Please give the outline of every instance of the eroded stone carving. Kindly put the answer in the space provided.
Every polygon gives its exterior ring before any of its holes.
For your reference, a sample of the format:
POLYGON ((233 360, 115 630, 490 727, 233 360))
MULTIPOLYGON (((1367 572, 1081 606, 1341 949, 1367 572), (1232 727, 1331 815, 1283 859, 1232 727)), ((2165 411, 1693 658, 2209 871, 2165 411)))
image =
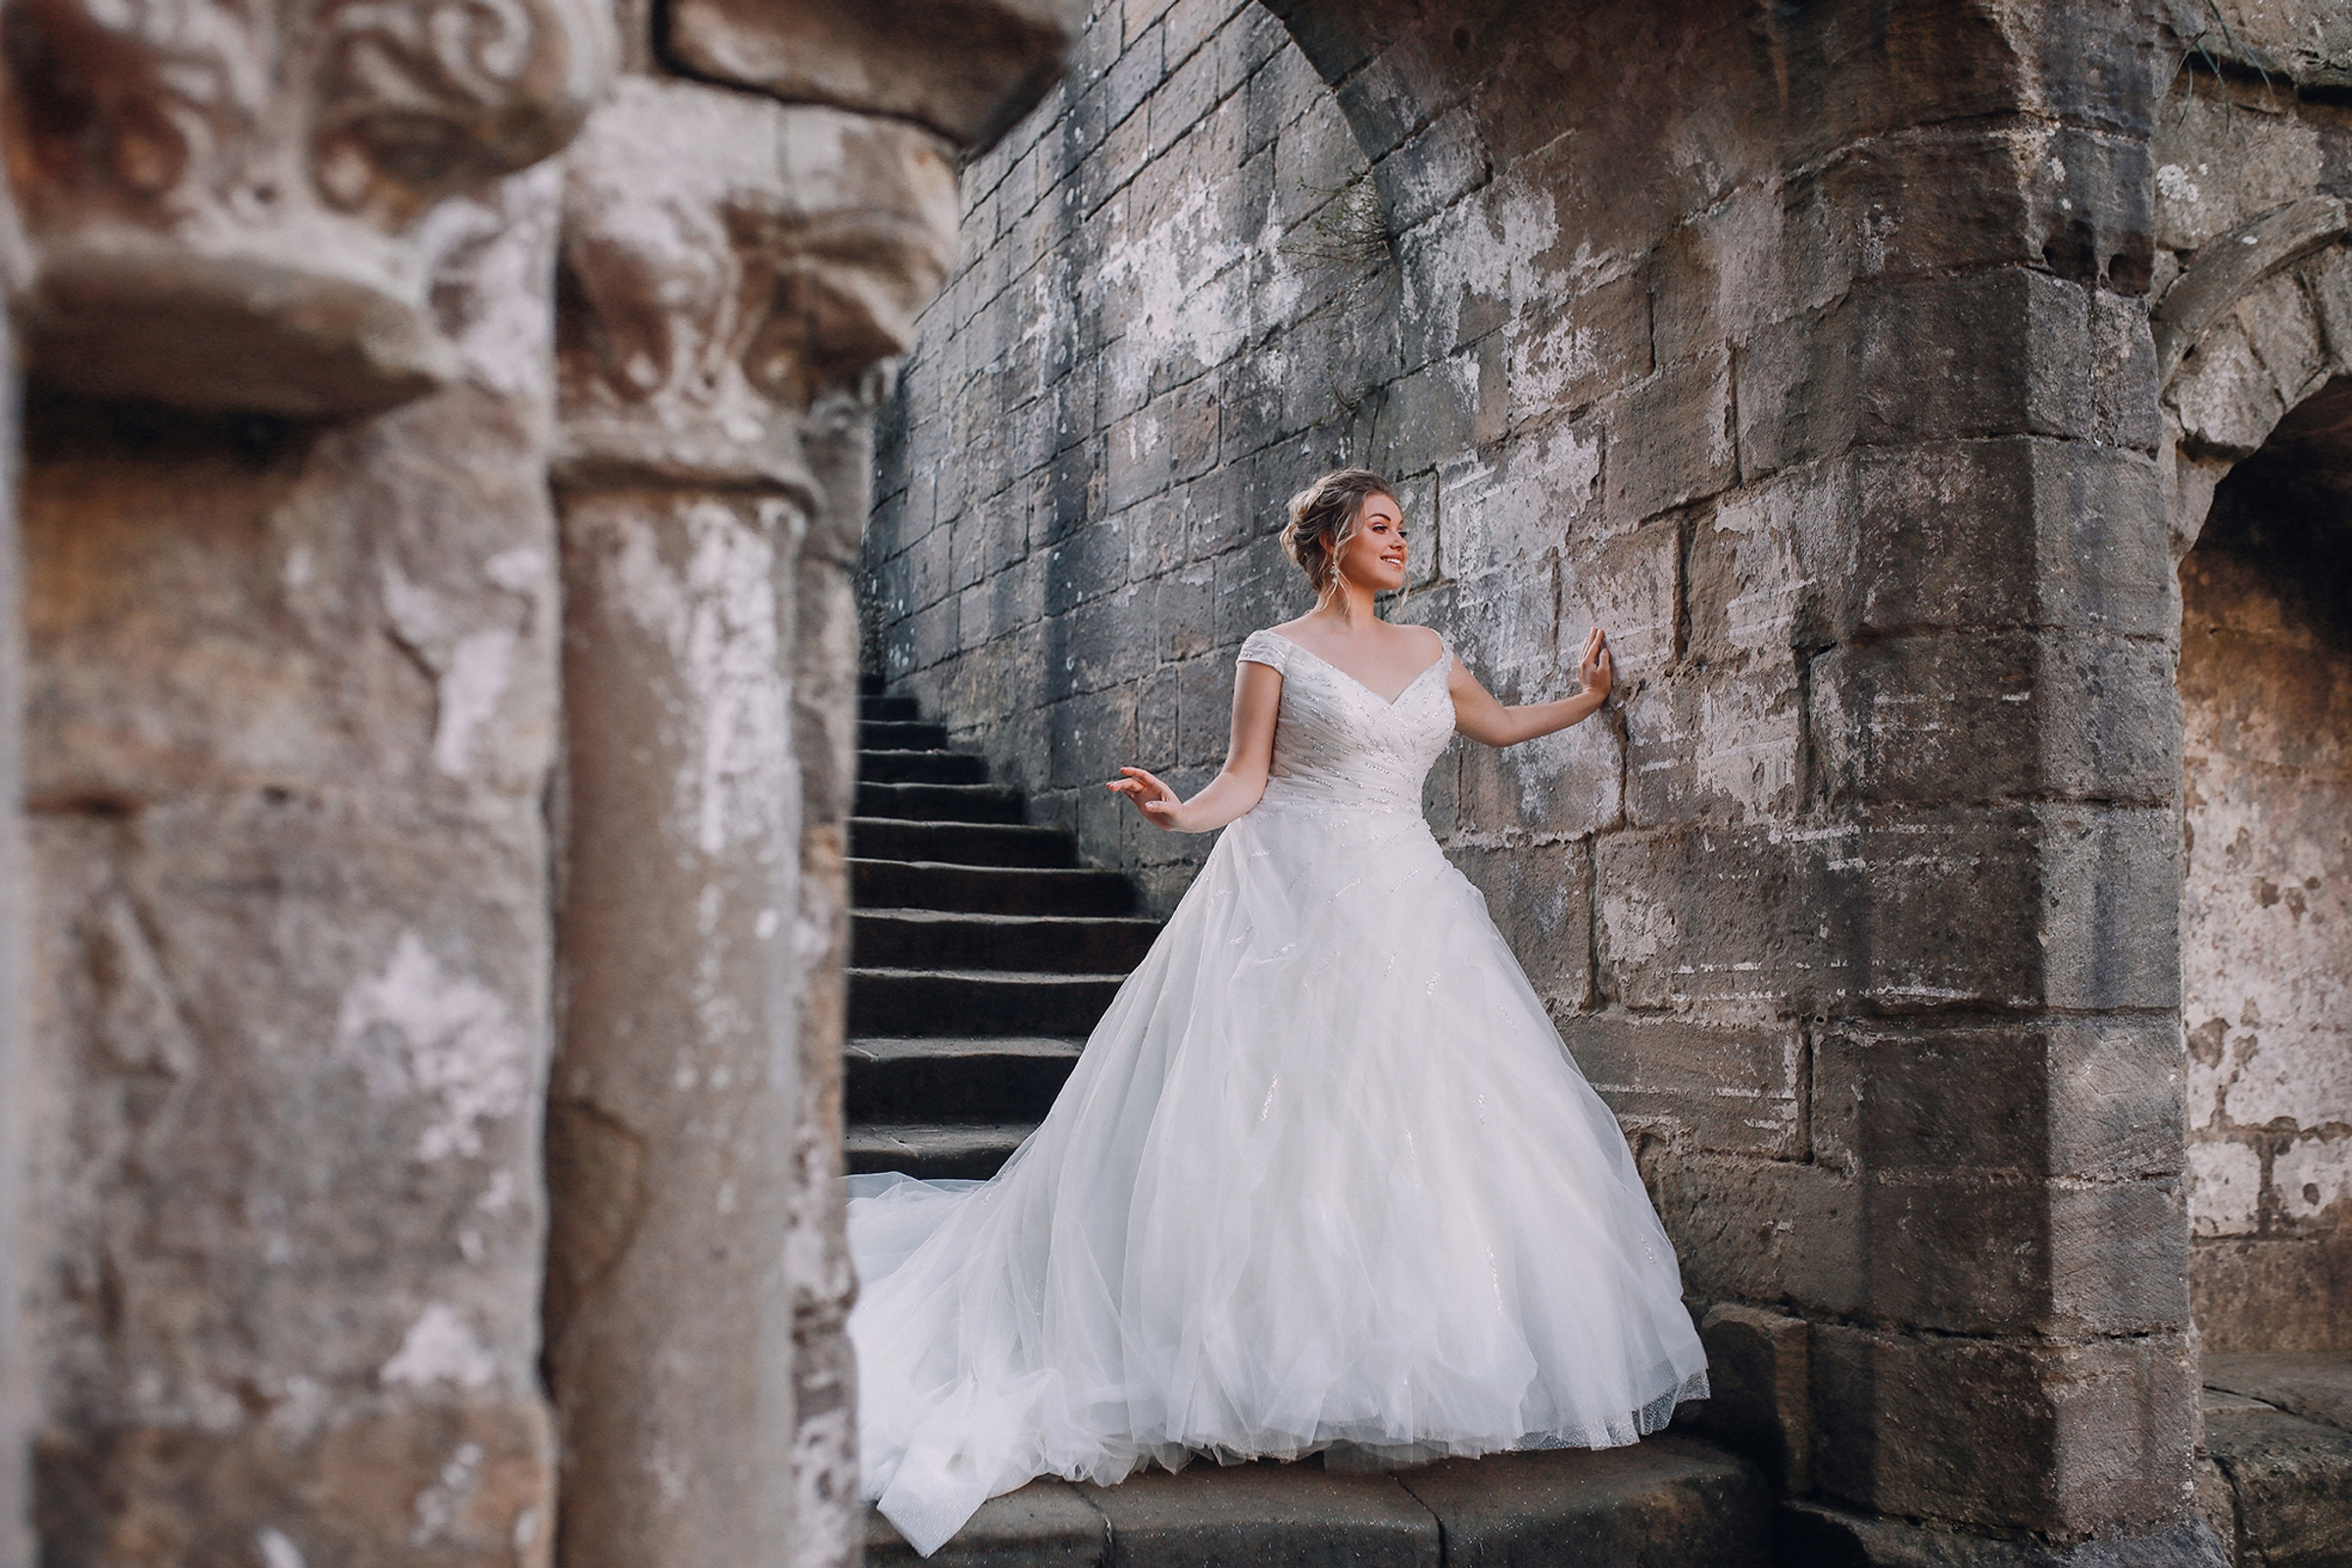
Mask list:
POLYGON ((564 257, 560 354, 564 429, 557 465, 568 480, 622 471, 679 482, 808 486, 795 429, 799 414, 822 388, 858 377, 912 341, 913 318, 943 279, 957 214, 954 169, 945 143, 912 125, 814 108, 789 108, 687 83, 629 77, 592 119, 570 163, 564 257))
POLYGON ((543 158, 566 141, 611 74, 613 43, 607 0, 314 0, 269 7, 252 0, 26 0, 1 22, 12 79, 6 131, 12 172, 33 245, 27 316, 32 373, 57 384, 95 394, 318 417, 384 408, 459 378, 460 360, 432 316, 431 297, 443 244, 432 219, 440 203, 543 158))

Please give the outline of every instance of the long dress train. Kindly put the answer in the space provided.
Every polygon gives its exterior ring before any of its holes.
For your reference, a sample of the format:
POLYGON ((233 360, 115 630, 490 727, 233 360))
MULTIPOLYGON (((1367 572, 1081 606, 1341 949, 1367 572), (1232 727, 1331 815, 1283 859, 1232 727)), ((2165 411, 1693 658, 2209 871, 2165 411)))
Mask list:
POLYGON ((1272 773, 1259 805, 1226 828, 1162 934, 1115 998, 1045 1121, 988 1183, 852 1177, 848 1230, 863 1292, 853 1314, 866 1494, 928 1556, 987 1498, 1044 1474, 1114 1483, 1145 1461, 1298 1455, 1334 1447, 1354 1462, 1398 1462, 1509 1448, 1627 1445, 1706 1392, 1705 1358, 1681 1298, 1678 1266, 1614 1118, 1577 1070, 1476 890, 1445 858, 1419 812, 1420 783, 1452 732, 1448 649, 1391 703, 1277 633, 1256 632, 1239 656, 1283 672, 1272 773))

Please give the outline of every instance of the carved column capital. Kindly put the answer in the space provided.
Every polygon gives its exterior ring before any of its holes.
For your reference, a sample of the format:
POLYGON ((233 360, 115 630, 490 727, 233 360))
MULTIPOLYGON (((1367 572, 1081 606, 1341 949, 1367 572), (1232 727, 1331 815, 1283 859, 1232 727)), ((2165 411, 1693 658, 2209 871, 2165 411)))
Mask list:
POLYGON ((792 105, 687 82, 631 76, 594 114, 569 158, 561 282, 559 482, 571 486, 625 480, 724 488, 783 488, 815 505, 799 432, 801 416, 821 392, 858 382, 911 344, 915 318, 945 278, 958 215, 955 167, 942 138, 903 122, 792 105))
POLYGON ((318 416, 386 408, 455 378, 458 361, 430 310, 447 206, 564 145, 610 78, 615 47, 607 0, 14 0, 0 19, 11 78, 6 128, 9 165, 33 249, 26 307, 32 373, 58 384, 102 395, 318 416))

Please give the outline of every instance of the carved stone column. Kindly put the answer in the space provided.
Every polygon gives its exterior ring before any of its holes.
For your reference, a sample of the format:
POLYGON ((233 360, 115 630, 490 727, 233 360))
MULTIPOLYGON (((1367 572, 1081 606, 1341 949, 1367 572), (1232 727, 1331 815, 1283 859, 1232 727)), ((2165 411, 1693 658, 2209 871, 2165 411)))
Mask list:
POLYGON ((6 10, 9 167, 28 221, 33 268, 23 323, 40 395, 28 408, 23 517, 27 637, 26 777, 37 948, 30 979, 45 1103, 34 1208, 42 1220, 34 1320, 43 1385, 33 1474, 42 1561, 55 1567, 176 1563, 468 1568, 545 1563, 553 1538, 554 1426, 537 1378, 544 1213, 539 1111, 552 1033, 547 789, 557 734, 555 526, 544 479, 553 420, 552 273, 560 176, 525 166, 564 140, 601 85, 611 23, 589 0, 309 0, 270 7, 28 0, 6 10))
MULTIPOLYGON (((0 311, 0 1568, 31 1568, 35 1555, 30 1534, 26 1441, 34 1392, 32 1349, 21 1307, 24 1298, 26 1244, 32 1229, 26 1201, 29 1149, 38 1095, 34 1054, 28 1048, 24 993, 24 945, 32 896, 25 870, 23 837, 23 669, 21 579, 16 506, 19 476, 19 394, 13 322, 0 311)), ((0 280, 9 280, 23 254, 12 208, 0 200, 0 280)))
POLYGON ((805 623, 799 573, 811 525, 827 540, 842 515, 809 465, 803 421, 812 402, 906 345, 914 312, 942 277, 956 208, 947 144, 916 126, 637 76, 594 116, 571 159, 565 217, 559 488, 566 593, 566 855, 561 908, 563 1036, 551 1102, 549 1367, 564 1434, 561 1559, 572 1568, 848 1560, 856 1518, 846 1356, 836 1335, 849 1285, 837 1236, 808 1213, 836 1202, 838 1063, 804 1060, 814 1013, 838 1012, 842 788, 810 798, 803 779, 812 750, 828 777, 847 778, 846 689, 810 702, 798 685, 807 641, 840 642, 830 599, 805 623), (802 811, 811 803, 829 825, 808 838, 802 811))

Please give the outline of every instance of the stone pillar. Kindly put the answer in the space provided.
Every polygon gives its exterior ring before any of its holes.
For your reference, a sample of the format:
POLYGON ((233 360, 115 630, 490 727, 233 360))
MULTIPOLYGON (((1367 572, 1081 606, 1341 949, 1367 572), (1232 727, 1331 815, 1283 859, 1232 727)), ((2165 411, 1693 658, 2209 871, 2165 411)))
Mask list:
MULTIPOLYGON (((564 241, 563 416, 558 474, 566 592, 565 863, 561 894, 563 1040, 550 1108, 555 1213, 548 1298, 549 1365, 565 1436, 561 1559, 570 1566, 849 1561, 858 1537, 847 1355, 838 1331, 850 1290, 837 1220, 840 916, 853 637, 842 625, 841 585, 863 494, 836 501, 808 462, 805 417, 910 339, 913 314, 939 283, 956 212, 950 145, 916 125, 635 75, 596 114, 571 159, 564 241), (812 525, 821 566, 811 584, 798 576, 812 525)), ((821 436, 827 481, 863 462, 855 436, 821 436)))
POLYGON ((141 8, 35 2, 7 11, 10 158, 34 264, 22 321, 40 397, 29 408, 23 505, 35 1041, 56 1112, 36 1169, 38 1417, 34 1505, 44 1563, 541 1564, 553 1539, 554 1429, 536 1378, 543 1224, 539 1106, 550 1043, 547 785, 557 725, 555 531, 544 480, 553 411, 552 270, 559 178, 530 165, 569 136, 608 72, 610 19, 585 0, 141 8))

